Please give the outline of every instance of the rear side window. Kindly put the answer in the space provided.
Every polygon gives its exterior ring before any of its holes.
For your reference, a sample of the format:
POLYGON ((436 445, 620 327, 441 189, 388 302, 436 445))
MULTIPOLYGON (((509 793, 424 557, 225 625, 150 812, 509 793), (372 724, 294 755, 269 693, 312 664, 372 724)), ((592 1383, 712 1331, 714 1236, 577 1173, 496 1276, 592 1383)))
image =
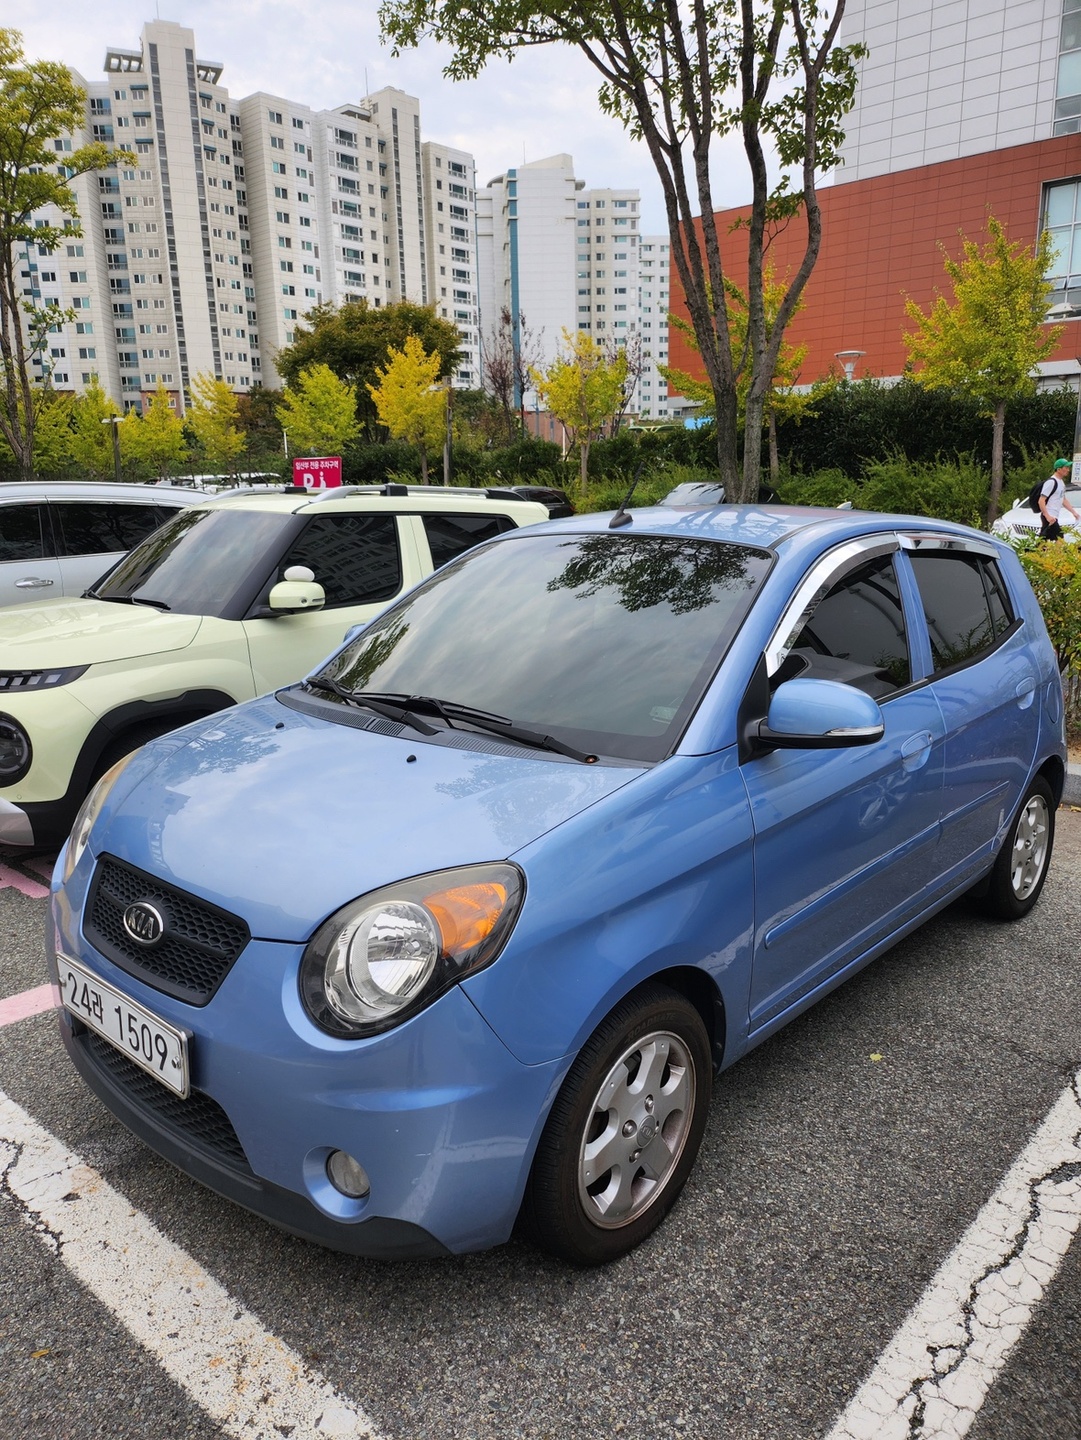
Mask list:
POLYGON ((938 673, 975 660, 992 648, 1014 619, 1008 595, 995 562, 988 557, 954 551, 915 551, 910 556, 929 632, 934 670, 938 673))
POLYGON ((516 527, 509 517, 497 515, 466 515, 438 514, 422 516, 434 567, 438 568, 479 543, 516 527))
POLYGON ((835 680, 852 685, 875 697, 885 696, 910 683, 911 673, 903 609, 893 558, 889 554, 865 562, 836 582, 818 604, 795 640, 774 684, 797 675, 835 680))
POLYGON ((290 565, 309 566, 326 593, 326 606, 372 603, 392 598, 401 589, 402 575, 395 517, 388 515, 347 514, 336 516, 323 515, 313 518, 281 563, 278 579, 290 565))
POLYGON ((75 501, 71 502, 51 502, 52 513, 59 522, 60 555, 72 557, 126 552, 153 532, 166 518, 156 505, 112 504, 75 501))
POLYGON ((0 561, 21 561, 43 558, 45 554, 42 532, 42 506, 37 504, 13 504, 0 506, 0 561))

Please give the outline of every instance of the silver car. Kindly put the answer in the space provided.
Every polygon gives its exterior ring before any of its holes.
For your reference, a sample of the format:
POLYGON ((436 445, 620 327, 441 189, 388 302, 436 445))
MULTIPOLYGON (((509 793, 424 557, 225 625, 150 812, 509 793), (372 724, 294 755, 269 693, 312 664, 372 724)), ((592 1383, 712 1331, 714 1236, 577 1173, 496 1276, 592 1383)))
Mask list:
POLYGON ((16 482, 0 484, 0 606, 58 596, 79 596, 131 548, 186 506, 208 498, 196 489, 171 486, 83 482, 16 482))

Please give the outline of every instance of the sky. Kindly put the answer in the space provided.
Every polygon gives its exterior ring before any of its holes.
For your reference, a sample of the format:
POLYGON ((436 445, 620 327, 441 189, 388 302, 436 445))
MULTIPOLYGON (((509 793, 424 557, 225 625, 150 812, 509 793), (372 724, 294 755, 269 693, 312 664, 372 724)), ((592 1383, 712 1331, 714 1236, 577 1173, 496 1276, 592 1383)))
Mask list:
MULTIPOLYGON (((454 84, 442 77, 447 53, 431 41, 397 59, 379 41, 376 0, 349 5, 339 0, 182 0, 46 0, 5 0, 2 24, 22 31, 26 57, 66 62, 88 81, 102 80, 106 47, 138 49, 142 25, 149 19, 172 20, 195 31, 197 58, 223 64, 222 82, 235 100, 261 90, 320 108, 334 108, 390 84, 420 98, 422 137, 464 149, 474 155, 480 187, 509 167, 564 152, 573 156, 576 176, 589 186, 636 187, 641 191, 643 233, 663 233, 667 228, 659 184, 646 148, 631 141, 619 123, 601 113, 596 99, 597 78, 589 62, 569 47, 548 47, 523 54, 511 64, 497 60, 475 81, 454 84)), ((716 204, 725 207, 749 200, 749 183, 738 146, 714 163, 716 204)))

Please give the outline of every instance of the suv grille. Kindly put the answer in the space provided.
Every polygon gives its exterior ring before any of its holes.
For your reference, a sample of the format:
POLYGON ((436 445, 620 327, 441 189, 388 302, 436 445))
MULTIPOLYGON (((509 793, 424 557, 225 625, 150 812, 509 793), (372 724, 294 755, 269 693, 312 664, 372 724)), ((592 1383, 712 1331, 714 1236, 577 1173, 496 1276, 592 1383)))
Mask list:
POLYGON ((173 1093, 124 1055, 105 1039, 84 1028, 79 1038, 87 1056, 133 1106, 151 1112, 160 1126, 173 1132, 185 1141, 209 1151, 220 1161, 247 1174, 252 1173, 239 1139, 225 1111, 209 1097, 193 1089, 185 1100, 173 1093))
POLYGON ((112 963, 155 989, 195 1006, 206 1005, 251 937, 247 925, 237 917, 110 856, 100 858, 84 915, 83 928, 86 938, 112 963), (126 908, 139 901, 147 901, 164 917, 164 935, 154 947, 138 945, 122 923, 126 908))

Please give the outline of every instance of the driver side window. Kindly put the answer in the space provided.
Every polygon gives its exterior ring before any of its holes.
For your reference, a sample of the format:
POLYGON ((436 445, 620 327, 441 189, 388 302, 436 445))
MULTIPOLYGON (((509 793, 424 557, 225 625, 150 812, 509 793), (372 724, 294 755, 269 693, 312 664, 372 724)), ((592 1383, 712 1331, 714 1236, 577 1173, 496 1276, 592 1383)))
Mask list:
POLYGON ((892 554, 873 558, 845 574, 824 594, 791 644, 788 655, 773 678, 773 687, 798 676, 844 682, 878 699, 908 685, 911 680, 910 657, 902 603, 892 554))

